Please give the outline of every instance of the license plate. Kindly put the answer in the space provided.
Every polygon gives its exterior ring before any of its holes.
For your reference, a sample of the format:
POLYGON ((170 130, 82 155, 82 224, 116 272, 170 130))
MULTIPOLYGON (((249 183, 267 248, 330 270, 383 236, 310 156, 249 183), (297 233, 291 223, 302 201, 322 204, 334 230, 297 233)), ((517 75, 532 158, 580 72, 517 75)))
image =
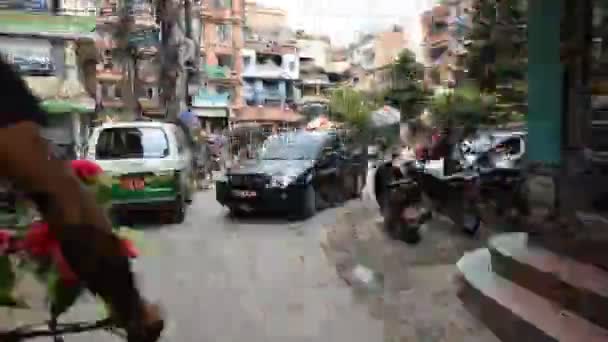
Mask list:
POLYGON ((145 187, 145 183, 144 179, 140 178, 124 178, 120 180, 121 184, 121 188, 128 190, 134 191, 139 190, 143 190, 145 187))
POLYGON ((257 196, 257 194, 255 191, 237 190, 233 190, 232 192, 234 196, 241 198, 253 198, 257 196))

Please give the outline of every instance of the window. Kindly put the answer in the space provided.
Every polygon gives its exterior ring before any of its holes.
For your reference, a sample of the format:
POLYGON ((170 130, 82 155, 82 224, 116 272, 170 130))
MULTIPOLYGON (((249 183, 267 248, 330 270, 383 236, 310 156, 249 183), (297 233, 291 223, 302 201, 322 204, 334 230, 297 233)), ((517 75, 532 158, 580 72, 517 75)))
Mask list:
POLYGON ((100 160, 126 159, 166 158, 169 154, 169 148, 167 138, 164 131, 160 128, 146 127, 129 127, 125 128, 106 128, 101 132, 96 145, 96 158, 100 160))
POLYGON ((100 84, 101 90, 101 94, 102 98, 108 98, 109 96, 109 85, 103 84, 101 86, 100 84))
POLYGON ((213 4, 214 8, 219 9, 233 8, 232 7, 232 1, 230 0, 213 0, 213 4))
POLYGON ((521 153, 521 142, 520 138, 516 137, 511 138, 507 139, 506 140, 496 146, 497 153, 498 152, 505 152, 512 155, 516 155, 520 153, 521 153))
POLYGON ((153 88, 148 88, 147 91, 147 98, 149 99, 153 99, 154 97, 154 92, 153 88))
POLYGON ((295 72, 295 61, 290 61, 289 64, 289 70, 293 72, 294 70, 295 72))
POLYGON ((270 91, 278 91, 279 89, 279 82, 275 81, 265 81, 267 80, 263 81, 263 86, 265 90, 270 91))
POLYGON ((218 64, 218 66, 222 67, 226 67, 232 69, 233 67, 233 56, 229 55, 221 54, 217 54, 218 64))
POLYGON ((244 67, 248 67, 251 63, 252 58, 250 57, 252 56, 245 56, 244 55, 243 60, 244 67))
POLYGON ((232 32, 231 28, 232 29, 231 25, 225 24, 220 24, 216 25, 216 33, 218 41, 223 42, 230 42, 231 40, 232 32))
POLYGON ((120 86, 117 85, 112 87, 114 87, 114 98, 120 99, 121 97, 122 99, 122 90, 120 86))

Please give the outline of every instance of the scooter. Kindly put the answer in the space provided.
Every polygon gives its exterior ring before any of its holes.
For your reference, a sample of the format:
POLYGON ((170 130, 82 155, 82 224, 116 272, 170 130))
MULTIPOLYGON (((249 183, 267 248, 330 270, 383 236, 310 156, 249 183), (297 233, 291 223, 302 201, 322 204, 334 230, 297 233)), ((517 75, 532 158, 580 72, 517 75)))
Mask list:
MULTIPOLYGON (((383 171, 376 177, 390 177, 389 181, 384 182, 384 187, 375 189, 384 219, 386 232, 393 238, 402 240, 412 244, 420 241, 420 227, 431 219, 434 211, 448 217, 465 232, 471 235, 475 235, 481 224, 481 218, 476 205, 479 199, 479 179, 476 173, 464 173, 454 177, 439 177, 429 173, 426 169, 427 162, 423 160, 415 160, 401 163, 395 163, 388 167, 385 163, 383 171)), ((382 183, 378 178, 375 184, 382 183)))

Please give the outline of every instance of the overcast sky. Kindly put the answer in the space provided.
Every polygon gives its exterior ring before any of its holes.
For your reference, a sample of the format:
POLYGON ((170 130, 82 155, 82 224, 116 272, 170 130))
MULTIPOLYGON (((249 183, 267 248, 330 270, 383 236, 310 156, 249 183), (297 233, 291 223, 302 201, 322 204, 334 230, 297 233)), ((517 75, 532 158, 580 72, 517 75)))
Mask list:
POLYGON ((335 45, 346 45, 354 39, 358 31, 365 32, 389 27, 393 24, 402 24, 408 32, 408 26, 418 22, 418 15, 424 10, 429 8, 436 1, 432 0, 257 0, 257 2, 264 5, 283 8, 288 11, 290 25, 295 29, 303 29, 312 33, 329 35, 335 45))

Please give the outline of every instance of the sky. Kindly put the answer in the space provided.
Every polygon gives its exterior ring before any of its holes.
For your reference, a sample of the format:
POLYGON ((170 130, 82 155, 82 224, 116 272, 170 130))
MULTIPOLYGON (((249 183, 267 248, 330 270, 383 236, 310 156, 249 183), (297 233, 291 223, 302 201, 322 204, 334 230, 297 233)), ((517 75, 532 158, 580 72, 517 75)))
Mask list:
POLYGON ((418 15, 424 10, 430 8, 435 1, 431 0, 257 0, 258 3, 263 5, 282 8, 288 11, 290 26, 295 29, 303 29, 311 33, 329 35, 334 45, 344 46, 353 41, 358 32, 367 32, 380 29, 387 28, 394 24, 403 25, 407 33, 415 25, 419 23, 418 15))

